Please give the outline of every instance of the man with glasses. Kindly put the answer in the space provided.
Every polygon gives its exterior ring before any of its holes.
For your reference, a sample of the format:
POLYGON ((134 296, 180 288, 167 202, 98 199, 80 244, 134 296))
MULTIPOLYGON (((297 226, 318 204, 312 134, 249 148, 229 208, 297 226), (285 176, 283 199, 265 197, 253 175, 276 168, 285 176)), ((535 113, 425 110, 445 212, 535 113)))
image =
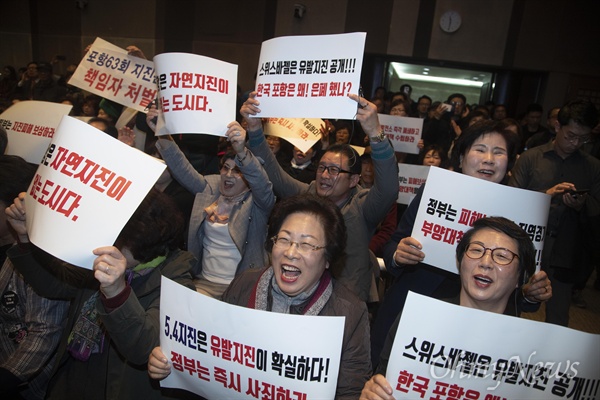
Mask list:
POLYGON ((344 284, 364 301, 368 301, 373 275, 371 270, 368 244, 377 226, 384 218, 398 196, 398 172, 393 148, 381 129, 377 116, 377 109, 374 104, 356 95, 348 95, 358 103, 356 118, 370 139, 371 155, 375 172, 375 182, 372 188, 366 189, 358 185, 362 165, 359 154, 348 144, 337 144, 328 148, 319 161, 315 180, 308 184, 295 180, 281 168, 268 146, 263 133, 261 119, 251 117, 260 111, 260 104, 253 91, 240 110, 248 124, 249 147, 252 153, 264 160, 264 166, 277 196, 285 198, 306 192, 329 198, 339 207, 344 217, 348 234, 346 250, 346 263, 339 271, 332 271, 335 277, 344 284))
POLYGON ((526 151, 521 156, 516 162, 508 185, 543 192, 552 197, 541 264, 552 281, 553 296, 546 304, 546 322, 568 326, 570 300, 574 278, 584 262, 581 257, 585 252, 582 245, 584 241, 583 226, 592 218, 597 218, 600 213, 600 161, 580 150, 581 146, 589 140, 591 131, 598 123, 598 111, 590 101, 576 100, 566 104, 560 109, 555 124, 556 136, 553 141, 526 151))

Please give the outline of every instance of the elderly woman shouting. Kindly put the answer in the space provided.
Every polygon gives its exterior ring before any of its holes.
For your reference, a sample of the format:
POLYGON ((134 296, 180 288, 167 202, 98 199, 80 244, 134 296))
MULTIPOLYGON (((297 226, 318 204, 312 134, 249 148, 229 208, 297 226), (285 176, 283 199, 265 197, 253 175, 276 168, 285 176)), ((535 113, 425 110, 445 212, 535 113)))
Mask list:
MULTIPOLYGON (((529 235, 513 222, 503 217, 489 217, 476 220, 472 228, 464 234, 456 249, 456 259, 461 285, 459 296, 445 300, 462 306, 500 314, 504 313, 515 289, 535 272, 535 250, 529 235)), ((368 381, 363 390, 360 399, 367 400, 392 400, 392 388, 384 376, 401 315, 400 313, 389 332, 380 357, 380 362, 376 370, 377 374, 368 381)))
MULTIPOLYGON (((327 199, 306 194, 283 199, 275 208, 269 220, 269 238, 266 243, 266 249, 270 253, 271 266, 261 269, 250 269, 235 278, 223 296, 223 300, 231 304, 273 312, 304 315, 345 316, 345 323, 340 366, 335 399, 351 398, 356 399, 370 375, 369 335, 368 316, 365 304, 344 286, 335 281, 329 271, 335 263, 345 263, 346 229, 340 212, 334 203, 327 199)), ((152 378, 161 379, 169 375, 171 367, 160 348, 155 348, 149 359, 148 371, 152 378)))

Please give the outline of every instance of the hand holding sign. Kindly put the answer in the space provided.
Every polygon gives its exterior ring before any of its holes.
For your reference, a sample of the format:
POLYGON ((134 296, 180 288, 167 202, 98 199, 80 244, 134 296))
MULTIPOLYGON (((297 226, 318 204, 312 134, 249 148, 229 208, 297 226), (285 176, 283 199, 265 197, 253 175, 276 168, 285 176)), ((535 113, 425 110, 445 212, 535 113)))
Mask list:
POLYGON ((148 364, 148 372, 149 376, 153 379, 161 380, 167 377, 171 372, 171 366, 159 346, 153 349, 149 357, 148 364))
POLYGON ((255 131, 261 129, 262 125, 261 119, 253 116, 255 116, 262 111, 259 109, 260 102, 256 98, 256 91, 252 91, 246 101, 245 101, 240 110, 240 114, 244 117, 247 123, 249 131, 255 131))
POLYGON ((395 253, 394 254, 394 260, 397 264, 401 264, 414 265, 418 263, 423 261, 425 257, 425 253, 421 251, 422 247, 421 243, 413 237, 405 237, 399 242, 395 253))
POLYGON ((358 103, 358 107, 356 115, 356 119, 360 122, 362 127, 366 134, 370 137, 374 137, 379 136, 380 126, 377 114, 377 108, 374 104, 359 96, 355 94, 349 94, 347 96, 358 103))
POLYGON ((19 243, 28 243, 29 241, 26 224, 26 219, 25 202, 24 200, 26 193, 22 191, 16 199, 15 197, 13 204, 6 208, 5 213, 6 211, 7 219, 8 221, 17 234, 18 236, 19 243))
POLYGON ((98 256, 93 263, 94 276, 100 283, 100 290, 107 298, 111 298, 119 294, 125 289, 126 285, 124 277, 125 271, 127 267, 127 261, 124 255, 115 246, 106 246, 95 249, 93 253, 98 256))
POLYGON ((246 132, 237 121, 235 121, 227 125, 228 129, 226 133, 227 140, 231 143, 233 149, 238 155, 238 159, 244 159, 245 149, 246 132))
POLYGON ((394 397, 392 396, 393 390, 386 378, 380 374, 376 374, 366 383, 361 393, 360 400, 394 400, 394 397))

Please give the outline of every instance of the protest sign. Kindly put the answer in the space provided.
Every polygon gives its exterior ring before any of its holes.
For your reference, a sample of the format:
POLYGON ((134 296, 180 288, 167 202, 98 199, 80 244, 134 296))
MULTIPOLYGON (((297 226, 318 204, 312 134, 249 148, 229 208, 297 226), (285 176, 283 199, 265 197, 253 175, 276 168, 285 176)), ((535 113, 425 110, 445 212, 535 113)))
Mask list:
POLYGON ((320 119, 283 118, 265 118, 264 134, 279 137, 289 142, 303 152, 307 152, 317 141, 321 140, 321 136, 320 127, 325 123, 320 119))
POLYGON ((538 271, 543 247, 550 203, 550 196, 542 193, 510 187, 439 168, 431 168, 429 172, 411 236, 421 242, 426 256, 423 262, 457 274, 455 262, 455 247, 465 233, 472 225, 475 220, 487 216, 503 216, 513 221, 527 232, 532 240, 536 249, 536 262, 538 271))
POLYGON ((419 118, 405 117, 395 116, 383 114, 378 114, 380 124, 385 133, 390 140, 395 151, 413 154, 418 154, 420 150, 417 146, 422 134, 423 119, 419 118))
POLYGON ((408 205, 414 198, 418 189, 426 180, 431 167, 399 163, 398 168, 399 192, 398 194, 397 203, 408 205))
POLYGON ((334 399, 336 390, 344 325, 344 317, 293 315, 255 310, 231 305, 214 299, 183 287, 162 276, 160 315, 161 336, 160 341, 161 349, 172 366, 171 374, 160 383, 162 387, 181 388, 210 399, 280 398, 285 399, 334 399))
POLYGON ((114 47, 108 48, 99 47, 106 41, 95 41, 80 63, 68 83, 79 88, 138 111, 145 112, 150 103, 157 97, 157 87, 155 81, 154 62, 129 55, 125 50, 117 51, 114 47))
POLYGON ((19 156, 31 163, 38 164, 50 143, 63 116, 68 114, 71 110, 72 106, 63 104, 41 101, 22 101, 15 104, 10 107, 0 115, 0 126, 6 130, 8 137, 8 145, 6 154, 15 155, 19 156))
POLYGON ((357 109, 357 103, 346 96, 351 93, 358 94, 360 90, 360 80, 366 33, 349 33, 332 35, 279 37, 263 42, 258 67, 256 84, 257 98, 260 102, 258 117, 313 118, 354 119, 357 109))
POLYGON ((107 135, 103 132, 79 120, 65 116, 59 125, 49 147, 43 157, 25 198, 27 213, 27 228, 31 242, 51 254, 71 264, 90 269, 96 256, 91 253, 93 249, 103 246, 112 245, 125 224, 166 167, 164 163, 107 135))
POLYGON ((395 398, 454 399, 538 399, 542 400, 561 399, 600 399, 600 336, 577 331, 560 326, 493 313, 455 305, 410 292, 404 307, 387 368, 386 377, 393 389, 395 398))
POLYGON ((154 57, 158 79, 158 84, 160 96, 160 104, 167 131, 174 133, 202 133, 220 136, 225 136, 228 123, 235 121, 236 113, 237 85, 237 65, 198 55, 182 53, 164 53, 154 57))

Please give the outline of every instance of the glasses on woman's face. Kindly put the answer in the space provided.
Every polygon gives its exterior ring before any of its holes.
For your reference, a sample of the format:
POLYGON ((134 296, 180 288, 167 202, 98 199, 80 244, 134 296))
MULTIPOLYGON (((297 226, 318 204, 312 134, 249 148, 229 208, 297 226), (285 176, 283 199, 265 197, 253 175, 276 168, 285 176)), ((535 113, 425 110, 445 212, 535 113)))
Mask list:
POLYGON ((519 258, 519 256, 510 250, 505 248, 497 248, 493 249, 485 247, 478 243, 471 243, 467 245, 465 253, 466 256, 472 259, 480 259, 483 257, 487 250, 490 250, 492 259, 496 264, 501 265, 507 265, 511 263, 515 258, 519 258))
POLYGON ((316 245, 306 242, 296 242, 286 237, 281 237, 276 235, 271 238, 273 242, 275 247, 279 248, 282 250, 288 250, 295 243, 297 247, 297 250, 301 253, 305 254, 309 254, 310 252, 319 250, 324 248, 327 246, 320 246, 316 245))
POLYGON ((353 172, 346 170, 342 169, 336 166, 331 166, 319 165, 317 168, 317 173, 321 174, 326 171, 327 171, 329 175, 333 176, 337 176, 341 173, 346 173, 350 174, 353 172))
POLYGON ((236 166, 234 166, 232 167, 226 164, 223 164, 220 171, 222 175, 228 175, 230 172, 232 175, 241 176, 241 172, 239 168, 236 166))

